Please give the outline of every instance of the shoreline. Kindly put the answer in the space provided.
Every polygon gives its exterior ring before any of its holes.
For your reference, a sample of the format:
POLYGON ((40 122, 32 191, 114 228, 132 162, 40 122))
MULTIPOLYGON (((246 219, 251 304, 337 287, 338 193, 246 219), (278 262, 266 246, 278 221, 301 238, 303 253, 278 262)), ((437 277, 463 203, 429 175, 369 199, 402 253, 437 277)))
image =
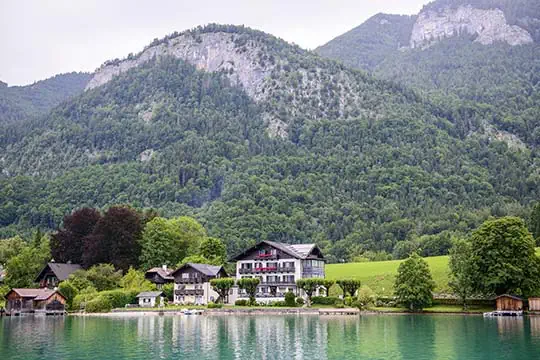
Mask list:
MULTIPOLYGON (((317 308, 313 309, 308 308, 288 309, 273 309, 255 308, 253 309, 242 308, 238 309, 204 309, 203 313, 199 315, 184 315, 181 310, 175 309, 152 309, 136 311, 125 309, 113 309, 113 311, 105 313, 83 313, 79 312, 66 314, 69 316, 90 317, 127 317, 150 316, 233 316, 237 315, 254 316, 266 315, 279 316, 295 315, 320 316, 325 317, 334 316, 351 318, 350 317, 385 315, 398 315, 402 316, 407 315, 423 315, 421 316, 444 315, 483 316, 483 312, 460 312, 456 311, 440 312, 431 312, 427 311, 416 313, 401 311, 375 311, 371 310, 361 311, 357 309, 329 309, 325 308, 321 309, 317 308)), ((524 314, 524 316, 537 316, 540 314, 524 314)))

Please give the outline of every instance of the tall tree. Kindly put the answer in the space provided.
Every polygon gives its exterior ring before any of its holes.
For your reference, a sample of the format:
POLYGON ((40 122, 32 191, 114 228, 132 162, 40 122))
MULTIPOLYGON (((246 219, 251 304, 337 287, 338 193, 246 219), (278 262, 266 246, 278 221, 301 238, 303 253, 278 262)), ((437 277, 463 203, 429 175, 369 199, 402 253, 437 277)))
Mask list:
POLYGON ((467 307, 467 300, 474 292, 474 279, 476 275, 474 270, 472 258, 472 249, 469 241, 462 239, 456 239, 453 246, 450 251, 449 262, 450 277, 449 282, 449 287, 453 290, 454 294, 458 296, 461 301, 464 311, 467 307))
POLYGON ((217 292, 219 294, 219 298, 215 301, 218 303, 224 303, 224 302, 227 297, 229 293, 229 290, 234 286, 235 282, 236 281, 232 278, 219 278, 215 279, 212 279, 210 282, 211 287, 212 285, 213 290, 217 292))
POLYGON ((139 262, 140 252, 140 240, 142 236, 142 225, 139 213, 131 207, 123 206, 113 206, 107 210, 95 226, 94 230, 91 235, 86 238, 83 258, 83 262, 86 267, 99 263, 111 263, 118 269, 126 271, 132 266, 137 266, 139 262))
POLYGON ((165 265, 174 266, 187 257, 196 254, 202 241, 206 238, 206 230, 196 220, 188 217, 182 217, 171 219, 167 219, 156 217, 147 223, 142 235, 141 244, 141 254, 140 259, 143 267, 148 268, 160 265, 165 265))
POLYGON ((26 246, 21 250, 19 254, 13 257, 7 262, 6 271, 7 273, 5 281, 10 287, 15 288, 33 287, 35 285, 34 281, 38 273, 50 259, 50 246, 49 239, 45 236, 43 236, 39 244, 33 241, 33 245, 26 246))
POLYGON ((417 253, 413 253, 407 260, 400 264, 396 278, 394 288, 395 294, 398 299, 399 303, 403 304, 412 311, 420 311, 425 307, 431 305, 433 297, 432 292, 435 286, 429 267, 426 261, 420 257, 417 253))
POLYGON ((64 217, 64 228, 59 230, 51 236, 51 252, 53 259, 58 262, 66 262, 70 261, 78 264, 82 263, 84 244, 85 238, 93 232, 95 226, 102 217, 98 210, 91 208, 82 208, 64 217))
POLYGON ((226 247, 221 240, 214 238, 206 238, 201 242, 200 249, 200 255, 208 259, 214 263, 218 263, 222 264, 226 262, 226 247))
POLYGON ((529 228, 535 240, 536 244, 536 245, 540 245, 540 202, 537 202, 535 206, 534 206, 529 219, 529 228))
POLYGON ((254 305, 256 301, 256 296, 257 288, 260 282, 261 281, 257 278, 242 278, 237 281, 237 284, 240 289, 245 290, 249 297, 249 301, 250 305, 254 305))
POLYGON ((506 217, 487 221, 474 231, 471 238, 472 258, 475 273, 473 286, 476 291, 485 294, 499 294, 509 293, 520 295, 527 295, 536 292, 539 286, 539 260, 535 253, 535 243, 523 220, 515 217, 506 217))

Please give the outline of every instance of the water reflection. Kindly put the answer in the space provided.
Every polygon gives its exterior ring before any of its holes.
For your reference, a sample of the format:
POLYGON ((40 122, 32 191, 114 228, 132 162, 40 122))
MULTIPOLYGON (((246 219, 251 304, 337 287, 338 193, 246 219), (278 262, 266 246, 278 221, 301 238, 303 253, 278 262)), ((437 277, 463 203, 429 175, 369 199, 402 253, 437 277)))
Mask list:
POLYGON ((145 316, 102 318, 93 317, 81 318, 53 318, 37 317, 2 319, 0 326, 0 358, 5 359, 170 359, 402 359, 528 359, 537 358, 540 351, 540 317, 484 319, 480 317, 452 316, 377 316, 355 317, 281 316, 157 316, 145 316))

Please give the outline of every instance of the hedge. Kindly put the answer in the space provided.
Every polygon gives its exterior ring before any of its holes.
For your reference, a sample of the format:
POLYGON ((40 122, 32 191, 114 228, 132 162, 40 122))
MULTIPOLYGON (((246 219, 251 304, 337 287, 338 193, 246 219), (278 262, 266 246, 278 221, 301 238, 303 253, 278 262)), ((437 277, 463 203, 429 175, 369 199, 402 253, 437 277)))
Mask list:
POLYGON ((236 300, 235 303, 236 306, 249 306, 249 300, 239 299, 240 300, 236 300))
POLYGON ((85 308, 86 312, 92 313, 103 312, 107 312, 111 311, 112 307, 110 300, 105 296, 98 296, 98 297, 93 299, 93 300, 87 302, 85 308))
POLYGON ((339 303, 342 303, 341 299, 340 299, 336 297, 329 297, 315 296, 311 298, 312 304, 325 305, 335 305, 339 303))

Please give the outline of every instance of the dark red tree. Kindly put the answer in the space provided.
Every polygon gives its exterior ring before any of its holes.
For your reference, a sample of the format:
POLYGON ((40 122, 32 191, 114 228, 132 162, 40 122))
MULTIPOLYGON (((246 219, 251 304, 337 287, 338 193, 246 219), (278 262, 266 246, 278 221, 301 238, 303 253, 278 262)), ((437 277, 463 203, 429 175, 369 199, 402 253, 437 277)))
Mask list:
POLYGON ((118 269, 126 271, 132 266, 137 267, 141 250, 139 241, 142 235, 143 227, 141 216, 137 211, 130 207, 124 206, 114 206, 107 211, 96 225, 92 234, 85 239, 83 262, 86 267, 101 263, 111 263, 118 269))
POLYGON ((98 210, 91 208, 83 208, 73 212, 73 213, 64 217, 63 224, 64 228, 59 230, 51 236, 51 252, 53 259, 58 262, 70 262, 80 264, 82 261, 83 251, 85 238, 93 232, 95 226, 101 218, 101 214, 98 210))

